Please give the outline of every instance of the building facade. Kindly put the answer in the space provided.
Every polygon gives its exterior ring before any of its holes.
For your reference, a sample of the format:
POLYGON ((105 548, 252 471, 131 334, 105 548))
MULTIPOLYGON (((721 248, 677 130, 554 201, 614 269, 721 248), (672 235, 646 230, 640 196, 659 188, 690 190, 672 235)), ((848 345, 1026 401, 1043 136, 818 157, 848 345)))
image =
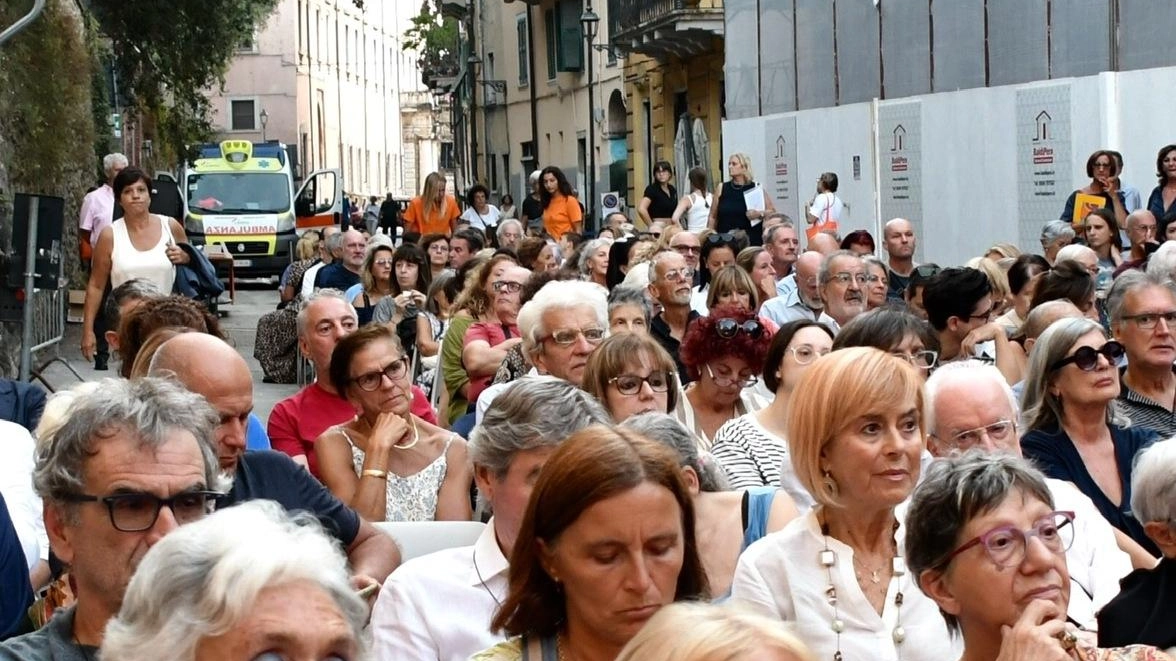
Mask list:
POLYGON ((219 139, 280 140, 295 149, 301 174, 324 168, 341 168, 346 192, 361 195, 411 195, 420 190, 421 173, 436 170, 447 132, 439 126, 419 126, 423 122, 441 123, 434 98, 426 92, 414 54, 403 45, 403 36, 419 7, 404 1, 368 2, 362 11, 349 0, 280 0, 273 14, 258 29, 251 45, 236 54, 221 89, 209 90, 219 139), (412 102, 412 111, 406 115, 402 110, 405 101, 412 102))

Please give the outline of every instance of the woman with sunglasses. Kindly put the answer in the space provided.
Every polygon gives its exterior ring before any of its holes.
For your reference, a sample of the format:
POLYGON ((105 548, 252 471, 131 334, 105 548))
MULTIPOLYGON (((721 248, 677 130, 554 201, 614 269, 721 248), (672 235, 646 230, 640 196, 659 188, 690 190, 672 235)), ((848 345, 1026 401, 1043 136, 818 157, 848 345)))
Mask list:
POLYGON ((1131 497, 1131 473, 1136 454, 1156 439, 1155 432, 1137 427, 1129 427, 1112 403, 1121 392, 1117 362, 1124 356, 1123 345, 1109 340, 1102 327, 1089 319, 1064 319, 1054 323, 1039 338, 1031 350, 1022 398, 1023 418, 1028 431, 1021 440, 1024 455, 1038 465, 1047 476, 1071 482, 1093 502, 1109 523, 1156 557, 1159 549, 1146 535, 1140 523, 1127 514, 1131 497))
POLYGON ((785 422, 792 394, 799 379, 819 357, 827 354, 833 349, 833 332, 823 324, 808 319, 785 323, 774 336, 766 354, 762 374, 763 382, 769 391, 775 394, 770 404, 764 408, 741 416, 724 424, 715 435, 710 452, 726 471, 732 488, 740 489, 759 486, 778 486, 788 492, 802 510, 811 509, 814 503, 812 496, 800 486, 792 472, 786 485, 782 480, 782 467, 789 468, 788 446, 785 422))
POLYGON ((949 630, 963 640, 964 652, 947 658, 969 661, 1170 661, 1172 657, 1152 647, 1140 645, 1099 649, 1090 634, 1076 630, 1065 618, 1074 583, 1069 580, 1066 553, 1075 539, 1074 512, 1057 510, 1050 489, 1040 472, 1023 459, 1008 454, 973 451, 937 460, 912 496, 906 519, 905 555, 911 578, 939 608, 949 630))
POLYGON ((368 521, 468 520, 471 514, 469 496, 472 477, 465 441, 455 434, 428 423, 411 413, 412 394, 409 360, 393 330, 383 324, 371 324, 341 339, 333 352, 329 371, 334 385, 359 413, 351 421, 327 429, 314 444, 322 480, 329 490, 368 521))
POLYGON ((740 230, 746 232, 752 245, 762 245, 762 221, 768 215, 775 212, 771 194, 754 181, 750 157, 745 153, 736 153, 731 155, 728 161, 728 172, 730 179, 722 184, 711 206, 707 227, 722 233, 740 230), (752 206, 748 205, 749 196, 754 199, 763 198, 762 209, 757 201, 752 206))
POLYGON ((358 324, 362 326, 371 322, 376 305, 385 297, 396 295, 393 282, 393 263, 394 249, 390 241, 385 242, 373 242, 369 247, 361 269, 360 282, 348 291, 348 298, 356 309, 358 324))
POLYGON ((1121 226, 1125 224, 1127 213, 1123 192, 1119 188, 1119 172, 1118 161, 1113 153, 1107 150, 1098 150, 1091 154, 1086 163, 1086 175, 1091 178, 1090 183, 1072 192, 1066 200, 1060 219, 1068 221, 1077 226, 1085 222, 1089 207, 1083 208, 1075 219, 1075 209, 1077 197, 1080 194, 1091 197, 1099 202, 1097 208, 1106 209, 1112 216, 1115 222, 1121 226))
POLYGON ((692 382, 683 389, 675 415, 697 439, 701 450, 709 450, 715 433, 728 421, 761 408, 764 403, 751 387, 756 384, 772 339, 772 333, 754 313, 740 306, 725 305, 712 310, 711 315, 696 318, 689 326, 682 340, 679 354, 692 382))

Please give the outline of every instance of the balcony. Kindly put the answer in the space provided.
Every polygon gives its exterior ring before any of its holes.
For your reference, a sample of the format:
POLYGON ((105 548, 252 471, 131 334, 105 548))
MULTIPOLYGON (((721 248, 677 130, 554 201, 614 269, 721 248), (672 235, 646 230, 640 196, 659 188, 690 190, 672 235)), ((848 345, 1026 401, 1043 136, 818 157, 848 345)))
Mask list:
POLYGON ((724 34, 724 15, 723 0, 608 0, 609 43, 626 53, 637 53, 664 60, 669 56, 690 57, 712 50, 714 37, 724 34))

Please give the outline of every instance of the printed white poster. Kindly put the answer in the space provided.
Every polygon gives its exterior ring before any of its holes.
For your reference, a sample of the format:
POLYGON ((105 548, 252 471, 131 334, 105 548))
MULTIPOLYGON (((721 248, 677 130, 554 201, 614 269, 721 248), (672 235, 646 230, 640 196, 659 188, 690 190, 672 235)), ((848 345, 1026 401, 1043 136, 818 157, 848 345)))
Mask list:
POLYGON ((922 208, 922 175, 921 104, 916 102, 879 105, 878 113, 878 141, 877 150, 881 175, 880 206, 882 224, 893 218, 905 218, 911 221, 918 236, 923 217, 922 208))
POLYGON ((796 186, 797 167, 796 136, 796 116, 785 116, 765 120, 765 151, 767 172, 756 174, 758 180, 764 185, 774 204, 776 209, 794 218, 800 218, 801 204, 796 186))
POLYGON ((1016 90, 1017 161, 1016 166, 1019 221, 1019 244, 1022 249, 1039 250, 1039 239, 1042 226, 1046 221, 1059 218, 1068 196, 1073 189, 1068 173, 1071 139, 1070 100, 1071 90, 1069 83, 1016 90))

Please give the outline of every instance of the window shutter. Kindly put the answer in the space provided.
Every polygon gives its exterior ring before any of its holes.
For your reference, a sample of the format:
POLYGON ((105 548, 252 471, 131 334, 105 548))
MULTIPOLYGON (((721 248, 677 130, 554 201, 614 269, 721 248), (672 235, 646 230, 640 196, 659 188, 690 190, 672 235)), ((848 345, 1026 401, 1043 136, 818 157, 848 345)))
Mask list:
POLYGON ((564 0, 558 3, 557 12, 558 44, 558 71, 579 72, 583 65, 583 57, 584 41, 580 21, 581 8, 579 2, 575 1, 564 0))

